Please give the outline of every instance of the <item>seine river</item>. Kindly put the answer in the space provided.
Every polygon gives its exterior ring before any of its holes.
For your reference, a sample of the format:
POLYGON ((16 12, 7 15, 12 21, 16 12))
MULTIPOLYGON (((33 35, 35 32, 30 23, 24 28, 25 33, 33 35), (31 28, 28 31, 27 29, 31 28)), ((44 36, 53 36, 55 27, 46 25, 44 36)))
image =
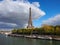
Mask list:
POLYGON ((2 34, 0 34, 0 45, 60 45, 60 41, 51 40, 47 40, 35 39, 31 39, 19 37, 12 37, 6 36, 2 34))

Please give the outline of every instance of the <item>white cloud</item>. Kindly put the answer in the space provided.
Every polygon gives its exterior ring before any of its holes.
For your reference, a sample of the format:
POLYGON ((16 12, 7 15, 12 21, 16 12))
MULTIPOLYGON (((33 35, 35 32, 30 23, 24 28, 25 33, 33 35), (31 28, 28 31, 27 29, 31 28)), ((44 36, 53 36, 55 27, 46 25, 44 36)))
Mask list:
POLYGON ((27 0, 15 0, 17 1, 9 0, 4 0, 0 2, 0 22, 5 22, 6 26, 8 24, 11 25, 15 25, 15 24, 19 27, 25 27, 25 26, 27 23, 28 22, 29 10, 30 6, 32 9, 32 18, 34 19, 38 19, 40 17, 45 15, 45 12, 38 8, 40 6, 39 2, 33 2, 31 3, 27 0), (12 24, 9 24, 10 23, 12 24), (6 24, 6 23, 7 23, 7 24, 6 24))
POLYGON ((0 30, 3 29, 10 29, 18 27, 17 26, 17 24, 11 23, 0 22, 0 30))
POLYGON ((0 22, 0 25, 5 25, 14 27, 18 25, 17 24, 11 23, 0 22))
POLYGON ((33 2, 32 4, 37 7, 41 7, 40 6, 39 2, 33 2))
POLYGON ((52 26, 59 25, 60 25, 60 14, 59 14, 55 16, 51 18, 50 18, 47 20, 43 21, 43 24, 54 25, 52 26))

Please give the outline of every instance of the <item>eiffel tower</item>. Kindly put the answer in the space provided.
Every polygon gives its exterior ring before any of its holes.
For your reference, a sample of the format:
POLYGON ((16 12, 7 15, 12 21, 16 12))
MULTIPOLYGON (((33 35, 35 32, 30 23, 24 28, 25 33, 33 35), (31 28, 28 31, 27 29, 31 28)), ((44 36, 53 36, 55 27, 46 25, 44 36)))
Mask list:
POLYGON ((27 28, 30 29, 34 28, 33 24, 32 26, 32 22, 31 11, 31 6, 29 9, 29 17, 28 24, 27 28))

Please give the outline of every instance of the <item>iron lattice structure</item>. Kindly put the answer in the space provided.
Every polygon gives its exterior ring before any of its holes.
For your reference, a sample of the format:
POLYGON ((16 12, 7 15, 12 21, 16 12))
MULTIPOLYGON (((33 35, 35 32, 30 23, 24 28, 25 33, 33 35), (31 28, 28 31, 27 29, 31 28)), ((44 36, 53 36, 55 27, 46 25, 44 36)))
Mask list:
POLYGON ((31 6, 29 9, 29 17, 28 24, 27 28, 30 29, 34 28, 33 24, 32 23, 32 19, 31 10, 31 6))

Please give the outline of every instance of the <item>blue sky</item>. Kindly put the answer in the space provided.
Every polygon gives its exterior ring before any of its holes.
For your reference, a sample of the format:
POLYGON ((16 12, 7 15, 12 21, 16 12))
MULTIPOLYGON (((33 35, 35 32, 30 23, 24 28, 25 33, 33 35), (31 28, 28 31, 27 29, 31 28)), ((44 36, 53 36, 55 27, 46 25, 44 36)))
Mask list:
POLYGON ((36 26, 40 26, 41 25, 43 20, 46 20, 50 18, 56 16, 54 15, 60 14, 60 0, 33 0, 30 2, 34 1, 38 1, 40 4, 40 8, 45 11, 46 15, 42 17, 37 20, 34 21, 34 26, 36 23, 36 26))
MULTIPOLYGON (((27 6, 27 8, 30 6, 32 7, 32 10, 33 10, 33 14, 35 14, 32 16, 34 20, 33 20, 33 24, 35 27, 40 27, 42 24, 49 24, 49 25, 60 25, 60 0, 28 0, 28 2, 27 1, 23 0, 23 3, 22 2, 20 2, 20 4, 18 5, 19 2, 18 3, 16 1, 14 5, 14 2, 12 2, 10 3, 10 1, 6 0, 3 2, 0 0, 1 1, 0 3, 0 29, 3 28, 5 29, 5 28, 18 28, 18 27, 25 27, 27 25, 27 22, 28 20, 27 19, 28 19, 28 12, 26 13, 26 12, 24 12, 24 11, 28 11, 28 9, 26 9, 26 6, 27 6), (22 7, 22 8, 19 8, 19 5, 20 5, 20 7, 22 7), (21 10, 24 10, 24 11, 21 11, 21 10), (26 16, 24 16, 26 14, 26 16), (35 3, 35 2, 37 2, 35 3), (27 4, 25 5, 25 4, 27 4), (24 5, 22 6, 22 5, 24 5), (11 7, 13 7, 11 8, 11 7), (14 7, 16 7, 14 8, 14 7), (1 9, 1 8, 3 8, 1 9), (2 2, 2 3, 1 3, 2 2), (26 3, 25 3, 26 2, 26 3), (37 4, 37 5, 36 4, 37 4), (6 7, 5 7, 6 6, 6 7), (26 10, 25 10, 26 9, 26 10), (34 9, 35 9, 35 10, 34 9), (23 13, 22 12, 23 12, 23 13), (35 16, 34 16, 35 15, 35 16), (20 16, 20 17, 19 17, 20 16)), ((18 0, 19 1, 19 0, 18 0)), ((21 1, 21 0, 20 0, 21 1)))

